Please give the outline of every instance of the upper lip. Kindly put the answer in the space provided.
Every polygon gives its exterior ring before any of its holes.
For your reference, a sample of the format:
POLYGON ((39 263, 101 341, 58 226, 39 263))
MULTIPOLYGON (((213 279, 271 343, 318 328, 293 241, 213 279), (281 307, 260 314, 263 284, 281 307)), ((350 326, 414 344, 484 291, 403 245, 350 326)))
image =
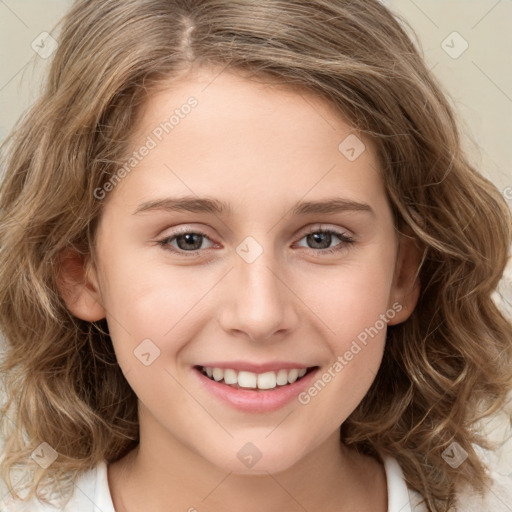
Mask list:
POLYGON ((231 361, 229 362, 210 362, 202 363, 196 366, 226 369, 233 369, 239 371, 247 371, 259 374, 271 371, 277 371, 281 369, 296 369, 311 368, 316 365, 310 365, 297 362, 283 361, 279 362, 277 361, 273 362, 261 363, 248 362, 244 361, 231 361))

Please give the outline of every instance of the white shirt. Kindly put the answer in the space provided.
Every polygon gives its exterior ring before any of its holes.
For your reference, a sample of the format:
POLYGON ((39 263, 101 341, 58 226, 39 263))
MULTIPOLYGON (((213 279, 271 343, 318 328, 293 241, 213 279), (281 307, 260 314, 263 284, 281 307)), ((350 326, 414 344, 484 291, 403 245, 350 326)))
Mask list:
MULTIPOLYGON (((58 509, 35 500, 25 503, 19 500, 13 503, 10 494, 0 502, 0 512, 55 512, 59 510, 63 512, 115 512, 108 484, 106 462, 102 461, 95 468, 82 474, 75 483, 74 492, 64 509, 58 509)), ((494 484, 487 496, 482 498, 471 493, 460 494, 456 512, 512 512, 512 478, 493 472, 494 484)), ((403 473, 396 459, 389 457, 384 457, 384 465, 387 481, 388 503, 387 512, 427 512, 426 506, 417 504, 421 501, 421 496, 416 492, 408 488, 405 482, 403 473)))

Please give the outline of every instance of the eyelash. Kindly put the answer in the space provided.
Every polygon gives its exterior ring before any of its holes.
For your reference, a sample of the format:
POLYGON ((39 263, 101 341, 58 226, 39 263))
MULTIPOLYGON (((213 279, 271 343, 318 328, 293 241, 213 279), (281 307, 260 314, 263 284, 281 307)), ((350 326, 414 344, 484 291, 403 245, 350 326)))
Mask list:
MULTIPOLYGON (((322 229, 314 228, 304 234, 300 239, 301 240, 309 235, 318 233, 327 234, 333 234, 341 240, 342 242, 333 248, 327 249, 313 249, 309 248, 310 251, 319 252, 323 255, 332 254, 348 248, 356 241, 353 238, 342 232, 332 229, 322 229)), ((180 249, 176 249, 170 246, 169 243, 178 237, 188 234, 196 234, 204 237, 211 241, 209 237, 205 233, 200 230, 189 230, 185 229, 159 240, 157 243, 166 250, 187 257, 198 257, 201 249, 190 251, 185 251, 180 249)))

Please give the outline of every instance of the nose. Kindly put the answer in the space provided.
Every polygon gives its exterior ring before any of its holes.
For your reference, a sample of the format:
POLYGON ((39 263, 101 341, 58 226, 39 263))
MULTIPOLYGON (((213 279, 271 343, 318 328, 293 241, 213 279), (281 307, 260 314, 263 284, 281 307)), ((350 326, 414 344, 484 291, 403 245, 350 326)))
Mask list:
POLYGON ((255 261, 249 263, 235 255, 235 267, 229 274, 222 291, 224 298, 221 302, 222 311, 219 316, 221 327, 228 333, 240 337, 244 336, 255 342, 273 339, 279 334, 282 336, 294 330, 299 322, 299 317, 297 309, 297 299, 286 280, 283 272, 276 268, 275 261, 271 250, 263 252, 255 261))

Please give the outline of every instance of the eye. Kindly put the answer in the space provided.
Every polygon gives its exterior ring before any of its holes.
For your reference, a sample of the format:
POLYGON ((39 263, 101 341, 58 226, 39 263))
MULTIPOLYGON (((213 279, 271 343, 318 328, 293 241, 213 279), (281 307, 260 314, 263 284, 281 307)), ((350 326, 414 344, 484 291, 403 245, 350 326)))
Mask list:
MULTIPOLYGON (((311 228, 301 240, 306 239, 307 243, 313 245, 309 249, 322 255, 330 254, 347 249, 349 245, 354 243, 354 239, 344 232, 333 229, 311 228), (340 242, 333 247, 330 247, 332 242, 337 238, 340 242)), ((184 229, 156 242, 165 249, 177 254, 189 257, 190 256, 195 257, 200 256, 201 249, 205 249, 202 243, 206 240, 211 241, 211 245, 205 248, 213 247, 213 243, 207 235, 201 231, 195 231, 184 229)))
POLYGON ((310 247, 311 250, 318 249, 321 254, 331 254, 348 248, 352 244, 354 243, 354 239, 345 233, 337 230, 332 229, 312 228, 301 240, 306 238, 306 243, 310 244, 314 247, 310 247), (333 247, 330 247, 333 238, 341 241, 342 242, 337 244, 333 247))
POLYGON ((178 253, 185 256, 198 256, 198 252, 202 247, 202 243, 205 239, 211 241, 207 235, 200 231, 183 230, 173 234, 157 242, 159 245, 172 252, 178 253), (172 245, 176 241, 177 248, 172 245))

